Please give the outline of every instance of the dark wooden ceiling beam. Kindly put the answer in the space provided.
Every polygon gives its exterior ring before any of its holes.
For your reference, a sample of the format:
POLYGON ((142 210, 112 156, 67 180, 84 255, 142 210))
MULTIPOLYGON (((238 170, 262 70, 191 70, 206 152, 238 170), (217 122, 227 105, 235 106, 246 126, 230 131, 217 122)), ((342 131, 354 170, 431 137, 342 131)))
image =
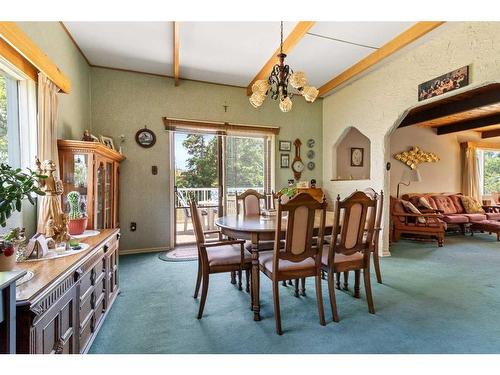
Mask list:
POLYGON ((472 120, 463 121, 455 123, 448 125, 441 126, 436 128, 437 135, 443 135, 462 131, 471 130, 493 125, 500 125, 500 114, 496 114, 491 116, 472 119, 472 120))
POLYGON ((452 115, 495 104, 500 103, 500 84, 495 83, 468 91, 417 107, 410 111, 406 117, 401 123, 399 127, 403 127, 418 124, 422 124, 428 121, 443 117, 452 115))
POLYGON ((500 137, 500 129, 496 129, 492 130, 484 131, 481 133, 481 138, 485 139, 487 138, 500 137))

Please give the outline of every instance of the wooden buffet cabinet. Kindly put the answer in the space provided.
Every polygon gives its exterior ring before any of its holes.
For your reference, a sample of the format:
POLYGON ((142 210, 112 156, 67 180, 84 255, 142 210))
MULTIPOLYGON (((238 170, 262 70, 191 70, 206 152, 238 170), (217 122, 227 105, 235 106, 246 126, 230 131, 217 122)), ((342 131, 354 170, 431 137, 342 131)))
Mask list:
POLYGON ((58 140, 60 175, 64 189, 62 200, 63 211, 68 212, 66 194, 71 191, 78 191, 86 204, 88 220, 87 229, 106 229, 119 227, 119 165, 126 157, 98 142, 66 140, 58 140))
POLYGON ((90 245, 88 249, 80 253, 64 257, 39 261, 18 263, 16 268, 34 272, 34 276, 31 280, 19 286, 16 291, 17 319, 17 353, 34 354, 70 354, 86 353, 89 349, 119 291, 118 267, 119 263, 118 249, 119 241, 119 229, 103 229, 98 235, 86 238, 81 241, 90 245))

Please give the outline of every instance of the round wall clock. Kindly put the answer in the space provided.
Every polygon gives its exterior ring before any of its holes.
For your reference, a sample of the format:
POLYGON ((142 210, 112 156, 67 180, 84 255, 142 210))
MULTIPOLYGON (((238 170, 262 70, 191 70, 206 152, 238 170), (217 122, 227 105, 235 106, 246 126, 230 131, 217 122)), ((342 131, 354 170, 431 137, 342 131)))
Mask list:
POLYGON ((310 150, 307 152, 307 156, 309 159, 313 159, 315 157, 315 153, 314 150, 310 150))
POLYGON ((310 170, 314 170, 315 166, 315 163, 311 161, 307 164, 307 168, 310 170))
POLYGON ((155 144, 156 140, 156 136, 155 134, 152 130, 145 128, 138 130, 135 136, 136 141, 141 147, 148 148, 152 147, 155 144))
POLYGON ((313 148, 315 144, 315 140, 314 139, 310 139, 307 141, 307 145, 309 148, 313 148))

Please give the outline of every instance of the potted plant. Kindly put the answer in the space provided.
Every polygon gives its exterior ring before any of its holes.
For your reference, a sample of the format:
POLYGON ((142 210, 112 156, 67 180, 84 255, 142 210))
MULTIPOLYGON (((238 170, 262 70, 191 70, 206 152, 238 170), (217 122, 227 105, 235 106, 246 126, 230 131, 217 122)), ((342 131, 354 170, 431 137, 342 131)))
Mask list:
MULTIPOLYGON (((0 166, 0 226, 4 228, 7 224, 7 219, 16 211, 20 212, 22 207, 22 200, 26 198, 31 204, 35 204, 32 194, 45 195, 38 187, 38 179, 47 177, 38 174, 28 169, 26 173, 19 168, 15 169, 8 165, 1 163, 0 166)), ((0 271, 4 271, 11 270, 15 264, 17 246, 24 240, 24 229, 17 228, 10 231, 6 234, 0 237, 0 271)))
POLYGON ((69 221, 68 226, 70 235, 78 235, 82 234, 85 230, 87 226, 87 217, 85 212, 82 212, 80 202, 80 193, 76 191, 72 191, 67 194, 67 198, 70 210, 69 213, 69 221))

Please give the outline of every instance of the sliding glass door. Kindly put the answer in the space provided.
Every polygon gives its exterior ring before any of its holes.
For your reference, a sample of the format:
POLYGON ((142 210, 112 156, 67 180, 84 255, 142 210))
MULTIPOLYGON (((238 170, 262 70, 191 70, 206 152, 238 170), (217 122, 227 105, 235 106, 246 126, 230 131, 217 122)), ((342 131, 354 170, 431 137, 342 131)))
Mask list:
POLYGON ((271 168, 270 163, 271 141, 270 137, 262 136, 249 136, 174 132, 174 154, 175 174, 174 181, 175 203, 174 211, 175 229, 175 245, 191 244, 195 242, 188 202, 192 193, 200 208, 204 230, 216 230, 214 222, 218 216, 236 213, 236 195, 250 188, 263 193, 271 190, 271 168))

